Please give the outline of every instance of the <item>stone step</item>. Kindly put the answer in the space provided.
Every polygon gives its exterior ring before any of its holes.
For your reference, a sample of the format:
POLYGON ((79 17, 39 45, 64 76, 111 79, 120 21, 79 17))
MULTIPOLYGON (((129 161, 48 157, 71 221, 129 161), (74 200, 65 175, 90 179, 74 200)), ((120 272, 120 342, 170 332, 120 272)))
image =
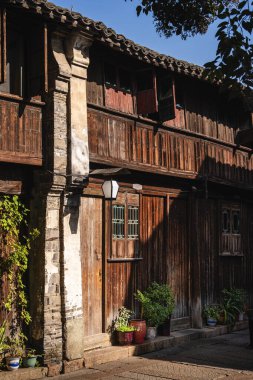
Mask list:
POLYGON ((98 334, 90 336, 85 337, 84 350, 85 351, 95 350, 98 349, 111 346, 110 335, 106 333, 100 333, 102 334, 98 334))
POLYGON ((0 379, 3 380, 34 380, 46 378, 48 369, 44 367, 39 367, 37 368, 19 368, 18 370, 14 371, 0 371, 0 379))
MULTIPOLYGON (((203 338, 208 338, 228 333, 229 331, 228 326, 219 326, 215 327, 208 327, 201 329, 188 329, 174 332, 168 337, 159 336, 153 340, 146 340, 143 344, 124 346, 112 346, 90 351, 86 351, 84 354, 84 363, 86 368, 92 368, 97 365, 119 360, 125 359, 131 356, 136 356, 164 349, 169 347, 186 343, 192 340, 203 338)), ((234 331, 245 329, 248 327, 248 321, 237 322, 234 331)))

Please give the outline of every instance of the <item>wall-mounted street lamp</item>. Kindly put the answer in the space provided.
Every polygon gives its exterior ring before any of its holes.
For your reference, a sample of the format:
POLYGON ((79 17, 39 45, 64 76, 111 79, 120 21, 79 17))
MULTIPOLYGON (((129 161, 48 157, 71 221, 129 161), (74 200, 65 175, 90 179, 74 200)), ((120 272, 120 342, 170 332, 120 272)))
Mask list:
POLYGON ((107 182, 106 180, 102 186, 102 188, 105 199, 111 200, 115 200, 117 197, 118 192, 119 188, 119 187, 118 183, 114 180, 108 180, 107 182))

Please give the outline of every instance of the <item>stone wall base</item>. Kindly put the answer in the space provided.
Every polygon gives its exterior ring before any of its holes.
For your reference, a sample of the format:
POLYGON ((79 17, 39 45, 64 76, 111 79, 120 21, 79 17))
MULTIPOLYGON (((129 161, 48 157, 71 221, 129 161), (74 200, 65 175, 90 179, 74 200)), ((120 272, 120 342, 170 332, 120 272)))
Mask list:
POLYGON ((84 359, 75 359, 77 360, 65 361, 63 363, 63 373, 66 374, 80 370, 84 367, 84 359))

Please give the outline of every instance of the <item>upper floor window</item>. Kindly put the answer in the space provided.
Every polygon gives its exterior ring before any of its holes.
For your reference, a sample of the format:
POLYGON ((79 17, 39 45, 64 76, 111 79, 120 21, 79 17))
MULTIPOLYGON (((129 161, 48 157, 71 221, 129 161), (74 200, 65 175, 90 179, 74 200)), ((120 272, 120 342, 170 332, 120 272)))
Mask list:
POLYGON ((44 29, 43 25, 30 20, 21 24, 17 16, 6 13, 2 8, 1 12, 0 35, 1 59, 0 92, 16 95, 23 97, 40 99, 40 96, 44 88, 44 29))
POLYGON ((175 99, 174 82, 171 76, 165 71, 156 71, 153 69, 148 69, 132 72, 125 69, 109 63, 105 63, 104 66, 105 90, 105 105, 109 107, 123 112, 132 113, 136 113, 147 117, 153 120, 162 122, 170 120, 175 118, 175 99))
POLYGON ((109 63, 105 63, 104 66, 105 90, 105 105, 110 108, 120 111, 132 114, 134 113, 133 95, 132 86, 132 76, 131 72, 123 68, 114 65, 109 63))
POLYGON ((131 92, 132 90, 132 81, 131 72, 123 68, 118 68, 118 67, 114 65, 109 63, 105 63, 104 67, 105 77, 105 85, 109 87, 113 87, 118 90, 125 92, 131 92))
POLYGON ((152 119, 162 122, 170 120, 175 118, 175 105, 174 86, 174 82, 170 75, 165 72, 160 72, 158 73, 153 70, 146 70, 137 74, 137 113, 150 117, 152 119))
POLYGON ((221 248, 221 255, 242 255, 241 246, 241 230, 240 232, 241 215, 240 206, 235 204, 230 204, 226 203, 228 204, 223 204, 222 209, 222 225, 221 248))

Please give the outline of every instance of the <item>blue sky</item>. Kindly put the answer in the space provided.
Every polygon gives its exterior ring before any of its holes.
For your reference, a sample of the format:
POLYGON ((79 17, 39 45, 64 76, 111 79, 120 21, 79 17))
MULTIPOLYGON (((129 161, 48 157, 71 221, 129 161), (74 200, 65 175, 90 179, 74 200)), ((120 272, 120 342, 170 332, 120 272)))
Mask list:
POLYGON ((137 18, 135 9, 136 5, 136 0, 124 2, 126 0, 51 0, 62 7, 71 8, 75 11, 79 12, 86 16, 95 20, 103 21, 109 27, 113 28, 117 33, 122 34, 140 44, 165 54, 197 64, 202 65, 206 62, 212 60, 215 56, 216 47, 215 32, 215 26, 211 26, 207 34, 203 36, 195 36, 184 41, 179 37, 174 37, 167 39, 158 35, 155 30, 151 16, 142 15, 137 18))

